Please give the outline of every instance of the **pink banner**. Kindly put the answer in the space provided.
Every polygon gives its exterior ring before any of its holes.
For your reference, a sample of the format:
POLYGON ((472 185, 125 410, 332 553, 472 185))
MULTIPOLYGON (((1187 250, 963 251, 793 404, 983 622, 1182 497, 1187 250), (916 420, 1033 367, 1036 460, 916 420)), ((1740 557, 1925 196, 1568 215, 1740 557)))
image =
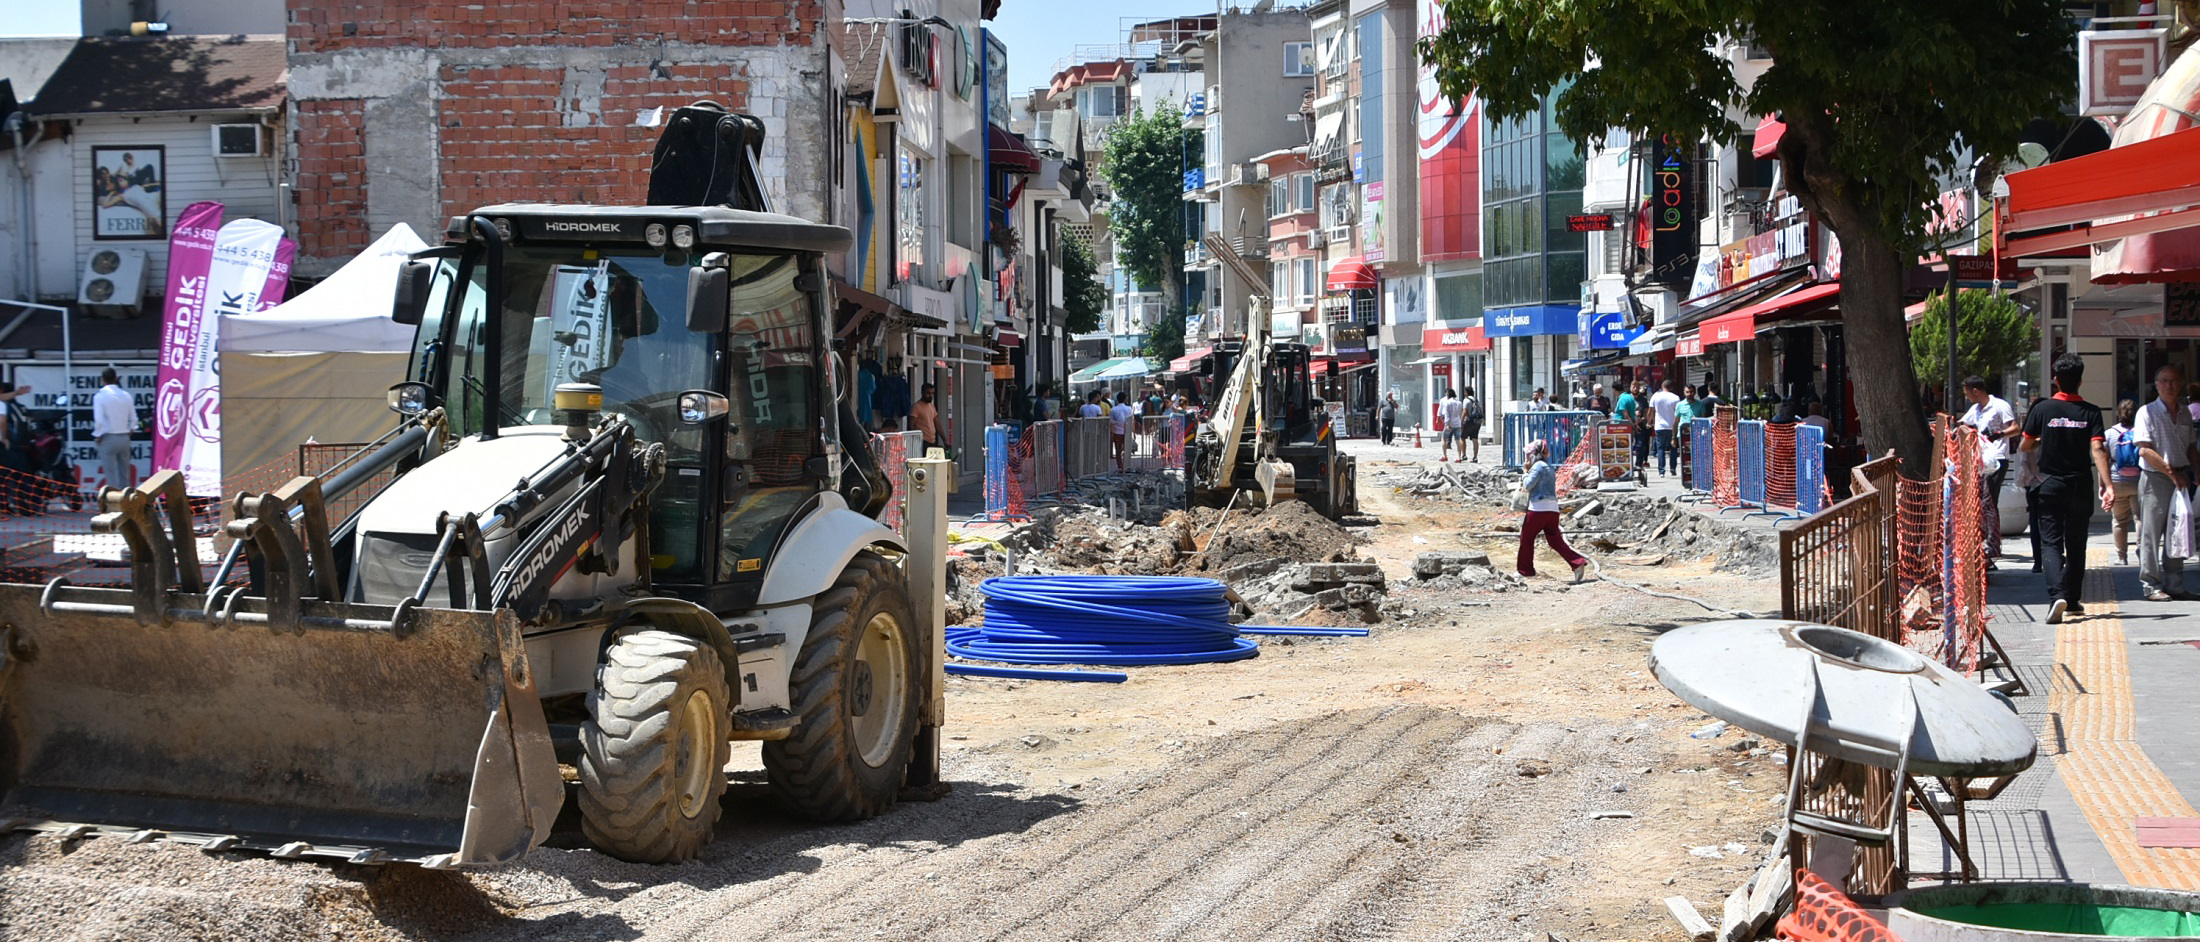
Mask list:
POLYGON ((230 221, 219 229, 209 270, 200 326, 189 362, 192 370, 186 407, 180 463, 190 497, 217 497, 221 495, 220 432, 220 379, 218 359, 219 319, 222 315, 256 313, 265 309, 260 294, 276 281, 272 277, 280 246, 287 241, 281 228, 270 222, 249 218, 230 221))
POLYGON ((153 470, 175 470, 181 466, 192 370, 192 355, 198 344, 200 331, 211 329, 204 302, 214 249, 222 219, 223 204, 207 200, 185 207, 172 230, 164 305, 160 360, 156 383, 153 470))
POLYGON ((285 236, 278 244, 267 281, 260 293, 254 313, 270 310, 287 300, 288 283, 298 244, 285 236))

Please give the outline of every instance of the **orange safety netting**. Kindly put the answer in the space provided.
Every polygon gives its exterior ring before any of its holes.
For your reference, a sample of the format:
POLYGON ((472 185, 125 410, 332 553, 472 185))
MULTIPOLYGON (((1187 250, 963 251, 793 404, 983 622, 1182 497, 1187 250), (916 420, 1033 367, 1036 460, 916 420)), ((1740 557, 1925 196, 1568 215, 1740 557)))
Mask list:
POLYGON ((1772 422, 1765 426, 1765 506, 1771 507, 1793 508, 1798 507, 1796 449, 1796 427, 1794 423, 1772 422))
POLYGON ((1943 449, 1942 476, 1923 482, 1897 478, 1897 586, 1901 601, 1900 618, 1906 644, 1929 654, 1954 670, 1975 670, 1986 625, 1986 551, 1980 528, 1985 525, 1978 437, 1974 430, 1943 417, 1935 423, 1935 433, 1943 449))
POLYGON ((1887 926, 1819 876, 1806 868, 1796 872, 1794 909, 1776 923, 1777 938, 1794 942, 1901 942, 1887 926))
POLYGON ((1736 408, 1723 406, 1715 410, 1713 430, 1714 479, 1712 491, 1714 504, 1721 507, 1740 506, 1740 471, 1737 435, 1739 416, 1736 408))
POLYGON ((1582 434, 1574 450, 1558 467, 1556 493, 1562 496, 1573 491, 1579 469, 1586 467, 1597 469, 1597 474, 1591 478, 1591 489, 1602 479, 1601 451, 1601 431, 1593 421, 1586 432, 1582 434))

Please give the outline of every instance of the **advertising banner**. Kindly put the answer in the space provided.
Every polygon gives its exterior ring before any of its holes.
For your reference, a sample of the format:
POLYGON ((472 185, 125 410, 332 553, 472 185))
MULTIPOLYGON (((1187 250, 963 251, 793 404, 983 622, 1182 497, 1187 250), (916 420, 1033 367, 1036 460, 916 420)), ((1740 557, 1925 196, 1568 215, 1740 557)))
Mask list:
POLYGON ((209 201, 191 204, 179 217, 170 244, 153 427, 153 470, 173 470, 181 467, 186 410, 192 376, 192 358, 203 333, 211 346, 215 325, 203 319, 208 274, 223 212, 223 204, 209 201))
POLYGON ((279 225, 255 219, 238 219, 222 226, 215 241, 212 262, 207 274, 205 299, 199 314, 200 325, 190 356, 191 378, 184 407, 181 464, 188 494, 195 497, 221 497, 220 432, 220 382, 216 344, 218 318, 224 314, 252 314, 271 308, 274 298, 263 304, 285 238, 279 225))
MULTIPOLYGON (((1421 251, 1423 263, 1479 259, 1480 212, 1479 145, 1480 104, 1478 95, 1470 95, 1463 101, 1447 98, 1438 89, 1434 67, 1423 62, 1419 67, 1417 133, 1419 151, 1421 251)), ((1441 31, 1445 21, 1440 0, 1418 0, 1418 34, 1425 39, 1441 31)))
POLYGON ((104 486, 127 486, 145 478, 152 454, 151 439, 134 435, 130 446, 134 481, 107 481, 91 432, 93 425, 92 398, 101 389, 100 374, 110 366, 117 371, 121 387, 132 396, 133 408, 142 420, 153 413, 160 364, 145 362, 135 363, 79 362, 68 371, 59 363, 24 364, 15 368, 14 377, 19 385, 30 385, 34 391, 16 402, 36 417, 58 420, 64 409, 74 408, 64 439, 64 454, 85 494, 95 494, 104 486))
POLYGON ((1648 213, 1652 269, 1651 280, 1679 291, 1689 290, 1697 264, 1698 221, 1695 213, 1693 145, 1661 137, 1653 148, 1648 213))

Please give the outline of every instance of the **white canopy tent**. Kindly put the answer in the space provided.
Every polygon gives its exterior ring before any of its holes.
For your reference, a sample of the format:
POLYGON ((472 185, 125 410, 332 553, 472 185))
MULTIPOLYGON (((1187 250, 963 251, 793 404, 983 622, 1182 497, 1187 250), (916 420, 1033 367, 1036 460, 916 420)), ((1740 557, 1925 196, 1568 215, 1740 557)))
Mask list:
POLYGON ((308 441, 329 444, 369 442, 390 429, 397 419, 386 407, 386 388, 404 378, 415 330, 390 319, 399 267, 411 254, 427 247, 410 227, 399 223, 329 278, 279 306, 257 314, 221 316, 218 349, 222 382, 222 463, 225 495, 269 490, 303 470, 297 466, 298 446, 308 441))

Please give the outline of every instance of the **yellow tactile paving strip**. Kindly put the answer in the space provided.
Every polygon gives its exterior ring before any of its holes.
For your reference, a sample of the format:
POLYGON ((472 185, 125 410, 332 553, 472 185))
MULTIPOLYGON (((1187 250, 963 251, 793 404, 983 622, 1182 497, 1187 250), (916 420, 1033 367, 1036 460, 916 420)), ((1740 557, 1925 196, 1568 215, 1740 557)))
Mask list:
POLYGON ((2058 757, 2058 769, 2079 808, 2131 885, 2200 891, 2200 848, 2145 848, 2137 842, 2136 819, 2147 817, 2200 817, 2135 741, 2135 715, 2126 657, 2126 640, 2115 601, 2091 603, 2088 616, 2058 626, 2050 710, 2060 717, 2065 753, 2058 757))

